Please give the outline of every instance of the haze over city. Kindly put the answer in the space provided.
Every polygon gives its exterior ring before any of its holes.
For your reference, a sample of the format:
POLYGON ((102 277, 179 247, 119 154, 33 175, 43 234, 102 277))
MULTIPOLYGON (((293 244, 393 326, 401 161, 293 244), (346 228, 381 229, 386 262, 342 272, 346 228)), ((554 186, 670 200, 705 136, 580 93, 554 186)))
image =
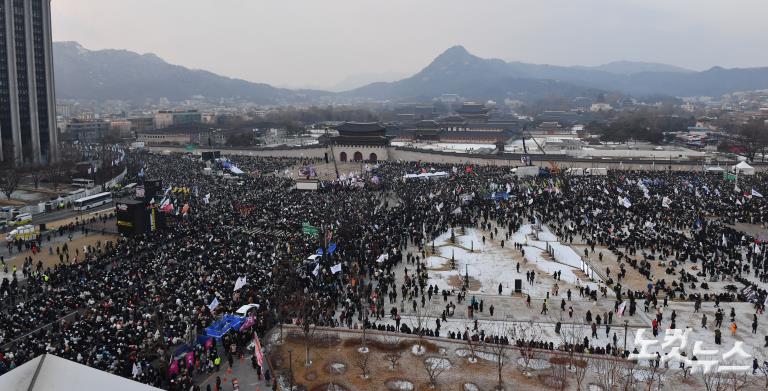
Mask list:
POLYGON ((768 391, 768 99, 768 0, 0 0, 0 391, 261 391, 684 391, 768 391))
POLYGON ((459 44, 480 57, 558 65, 596 65, 622 60, 666 63, 695 70, 703 70, 713 66, 734 67, 768 66, 768 52, 756 49, 765 47, 768 28, 763 16, 768 12, 768 3, 760 0, 742 0, 726 3, 718 0, 586 0, 582 1, 562 0, 545 1, 487 0, 474 1, 446 0, 413 1, 409 0, 298 0, 294 1, 252 0, 211 1, 207 0, 54 0, 52 4, 53 36, 54 41, 76 41, 90 49, 114 48, 156 54, 168 62, 233 77, 280 86, 330 89, 356 86, 375 81, 391 81, 416 72, 447 48, 459 44))

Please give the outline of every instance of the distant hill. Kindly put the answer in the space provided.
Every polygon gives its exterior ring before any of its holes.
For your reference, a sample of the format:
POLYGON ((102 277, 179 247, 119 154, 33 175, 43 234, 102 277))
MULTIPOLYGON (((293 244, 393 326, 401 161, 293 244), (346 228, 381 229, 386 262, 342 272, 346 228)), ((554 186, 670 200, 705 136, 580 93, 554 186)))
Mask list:
POLYGON ((592 67, 581 67, 582 68, 589 69, 622 75, 630 75, 639 73, 650 72, 686 73, 692 73, 695 71, 667 64, 643 62, 625 61, 615 61, 605 64, 592 67))
POLYGON ((618 92, 639 96, 653 95, 682 96, 705 95, 716 96, 735 91, 768 89, 768 68, 725 69, 718 67, 699 72, 664 64, 620 61, 594 67, 542 65, 482 58, 472 55, 463 46, 454 46, 441 54, 417 74, 397 81, 372 83, 340 93, 311 90, 293 90, 221 76, 207 71, 190 69, 170 64, 153 54, 139 54, 124 50, 88 50, 74 42, 56 42, 53 47, 57 97, 67 99, 104 100, 115 99, 141 103, 148 99, 168 98, 173 101, 181 101, 199 94, 210 99, 235 98, 259 104, 317 103, 324 97, 340 102, 353 99, 368 99, 402 101, 427 101, 442 94, 451 93, 478 100, 511 98, 529 100, 553 96, 573 97, 580 96, 596 96, 602 92, 618 92))
POLYGON ((517 62, 508 62, 498 59, 485 59, 472 55, 463 46, 455 46, 445 51, 420 72, 408 78, 388 83, 374 83, 343 93, 348 96, 398 100, 407 100, 422 97, 433 97, 445 93, 454 93, 470 98, 533 98, 555 94, 566 96, 582 95, 589 96, 598 91, 615 91, 639 96, 650 95, 689 96, 698 95, 717 96, 734 91, 753 90, 768 88, 768 68, 726 69, 717 67, 706 71, 698 72, 663 64, 632 62, 615 62, 595 67, 542 65, 517 62))
POLYGON ((101 50, 91 51, 74 42, 55 42, 53 46, 56 88, 57 98, 102 100, 115 99, 142 102, 147 98, 156 99, 165 97, 173 101, 180 101, 195 95, 200 95, 210 98, 239 98, 261 104, 275 104, 308 101, 326 93, 317 91, 280 89, 265 84, 230 78, 199 70, 192 70, 181 66, 169 64, 154 54, 139 54, 124 50, 101 50))
POLYGON ((405 100, 428 99, 446 93, 456 93, 468 98, 479 99, 512 97, 522 99, 532 99, 552 95, 576 96, 581 95, 590 95, 599 92, 592 88, 579 86, 553 78, 533 78, 525 68, 527 64, 515 64, 496 59, 482 59, 470 54, 462 46, 455 46, 446 51, 433 60, 431 64, 415 75, 398 81, 387 83, 374 83, 343 93, 348 96, 380 99, 405 100))

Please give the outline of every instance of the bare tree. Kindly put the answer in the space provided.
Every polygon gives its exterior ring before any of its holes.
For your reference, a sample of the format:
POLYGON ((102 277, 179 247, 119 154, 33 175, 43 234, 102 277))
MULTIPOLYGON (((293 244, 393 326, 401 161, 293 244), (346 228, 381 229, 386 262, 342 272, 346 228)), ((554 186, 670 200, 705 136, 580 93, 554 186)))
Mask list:
POLYGON ((761 355, 758 361, 763 363, 758 367, 758 371, 762 377, 765 383, 764 387, 768 390, 768 361, 766 361, 765 357, 761 355))
POLYGON ((733 372, 727 372, 724 374, 725 382, 727 390, 734 391, 738 391, 743 390, 749 388, 753 384, 755 379, 753 379, 748 371, 735 371, 733 372))
POLYGON ((647 391, 653 391, 655 390, 660 391, 663 387, 662 383, 665 377, 666 377, 667 369, 661 366, 657 366, 652 364, 641 373, 641 380, 644 384, 647 391))
POLYGON ((630 391, 634 390, 637 383, 637 378, 636 374, 638 373, 637 363, 634 361, 626 361, 618 365, 614 364, 619 370, 619 375, 621 379, 620 384, 620 389, 623 391, 630 391))
POLYGON ((501 341, 501 337, 507 336, 509 333, 509 327, 500 322, 494 329, 494 333, 500 337, 500 343, 490 343, 486 345, 486 347, 494 357, 495 361, 498 378, 497 379, 497 390, 503 390, 504 386, 502 375, 504 367, 507 363, 509 357, 510 345, 506 344, 501 341))
POLYGON ((450 368, 448 360, 444 358, 440 357, 431 357, 426 359, 422 361, 424 370, 429 380, 429 388, 436 388, 438 385, 438 381, 444 372, 450 368))
POLYGON ((400 348, 400 339, 396 337, 392 336, 388 336, 383 339, 383 343, 385 350, 385 358, 390 364, 390 370, 394 370, 402 356, 402 352, 400 348))
POLYGON ((310 348, 312 344, 313 337, 316 330, 319 317, 322 311, 316 294, 304 294, 299 296, 298 304, 296 308, 297 312, 297 317, 301 323, 300 324, 300 328, 302 332, 305 348, 306 357, 305 364, 307 367, 311 366, 310 348))
POLYGON ((43 177, 44 173, 44 166, 38 165, 36 165, 31 167, 29 171, 30 177, 31 178, 35 189, 38 189, 39 185, 40 182, 43 177))
POLYGON ((536 352, 533 347, 534 346, 534 342, 539 340, 543 332, 540 326, 531 321, 527 322, 518 322, 513 324, 508 333, 511 340, 520 342, 519 348, 524 367, 524 374, 530 376, 531 374, 529 370, 531 361, 535 358, 536 352))
POLYGON ((596 374, 598 384, 605 390, 612 390, 624 380, 623 376, 624 372, 621 367, 616 361, 607 359, 595 359, 593 363, 596 374))
POLYGON ((705 371, 703 370, 699 370, 701 380, 706 390, 707 391, 726 391, 728 387, 725 376, 720 372, 716 370, 705 371))
POLYGON ((416 349, 418 354, 422 354, 426 352, 426 349, 423 344, 425 333, 426 328, 431 318, 430 317, 431 305, 427 304, 426 307, 419 307, 417 306, 412 318, 411 319, 411 326, 413 330, 416 334, 418 339, 418 344, 416 349))
POLYGON ((8 200, 10 200, 13 193, 18 187, 20 183, 22 175, 20 169, 9 168, 4 170, 0 174, 0 190, 4 193, 8 200))
POLYGON ((590 366, 590 360, 587 354, 584 356, 579 358, 573 357, 571 359, 571 366, 573 370, 573 377, 576 382, 576 391, 580 391, 588 370, 590 366))
MULTIPOLYGON (((473 339, 473 334, 469 332, 469 321, 465 325, 465 329, 467 333, 467 339, 466 343, 470 353, 467 358, 469 363, 477 363, 477 350, 479 346, 482 342, 479 338, 476 340, 473 339)), ((478 327, 480 327, 480 323, 478 321, 478 327)))
POLYGON ((353 364, 360 369, 361 373, 361 377, 364 379, 369 379, 369 363, 371 355, 372 354, 360 352, 356 352, 353 360, 353 364))

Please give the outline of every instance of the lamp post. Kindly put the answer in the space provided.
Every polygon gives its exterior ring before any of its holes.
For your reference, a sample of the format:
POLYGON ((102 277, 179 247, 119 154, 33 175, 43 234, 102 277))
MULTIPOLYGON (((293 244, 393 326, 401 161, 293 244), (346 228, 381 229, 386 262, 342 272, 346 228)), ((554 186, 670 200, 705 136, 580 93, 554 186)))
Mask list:
POLYGON ((624 355, 627 349, 627 334, 628 324, 628 320, 624 320, 624 346, 623 350, 622 355, 624 355))
POLYGON ((290 391, 294 390, 293 389, 293 380, 292 361, 292 353, 293 349, 292 348, 288 348, 287 350, 289 355, 289 377, 290 391))

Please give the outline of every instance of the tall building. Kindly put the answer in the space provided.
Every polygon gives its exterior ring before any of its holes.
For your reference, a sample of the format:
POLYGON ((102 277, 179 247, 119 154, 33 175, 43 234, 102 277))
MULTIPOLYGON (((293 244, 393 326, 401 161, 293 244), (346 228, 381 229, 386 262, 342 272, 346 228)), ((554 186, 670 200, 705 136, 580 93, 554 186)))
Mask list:
POLYGON ((16 165, 37 164, 58 160, 58 143, 54 86, 50 0, 0 0, 0 161, 9 161, 16 165))

